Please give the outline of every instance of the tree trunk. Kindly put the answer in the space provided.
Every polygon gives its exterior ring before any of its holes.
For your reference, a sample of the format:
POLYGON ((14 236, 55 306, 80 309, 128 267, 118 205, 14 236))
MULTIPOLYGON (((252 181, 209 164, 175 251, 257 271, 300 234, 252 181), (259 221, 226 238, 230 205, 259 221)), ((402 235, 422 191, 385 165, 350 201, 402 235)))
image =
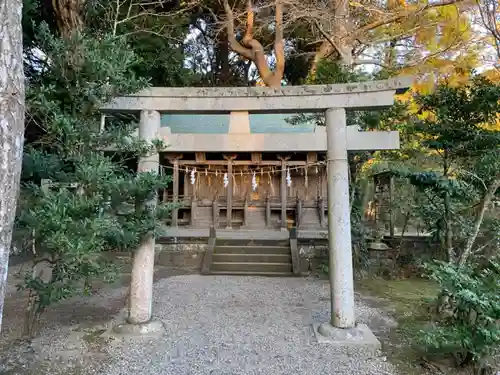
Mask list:
POLYGON ((474 224, 474 228, 472 233, 467 240, 466 245, 463 251, 458 260, 458 266, 460 267, 464 266, 472 251, 473 246, 476 240, 486 212, 496 192, 500 187, 500 177, 497 177, 490 185, 487 190, 482 200, 480 210, 475 219, 474 224))
POLYGON ((453 229, 451 219, 451 205, 449 193, 445 191, 444 196, 444 207, 445 211, 444 213, 445 219, 444 218, 445 229, 445 244, 449 262, 454 262, 456 257, 453 246, 453 229))
POLYGON ((335 2, 335 19, 333 27, 334 34, 333 39, 337 47, 336 48, 340 58, 340 63, 346 66, 353 66, 353 54, 351 41, 348 41, 350 17, 349 6, 349 0, 340 0, 335 2))
POLYGON ((275 0, 275 36, 274 49, 276 61, 276 67, 272 71, 267 59, 264 48, 260 42, 254 38, 253 34, 254 20, 254 14, 252 0, 247 0, 246 23, 246 30, 241 42, 237 41, 234 26, 235 18, 232 9, 229 4, 228 0, 224 0, 224 7, 226 15, 226 29, 230 48, 242 57, 251 61, 254 63, 264 84, 269 87, 280 87, 284 75, 285 65, 285 59, 283 29, 283 7, 282 0, 275 0))
POLYGON ((23 60, 22 29, 21 23, 22 17, 22 0, 0 0, 0 7, 0 331, 1 333, 4 301, 6 292, 9 257, 19 186, 24 137, 24 83, 23 60))
POLYGON ((330 1, 329 6, 331 12, 335 14, 334 22, 331 26, 330 30, 325 30, 318 19, 314 23, 317 29, 324 39, 317 49, 313 59, 312 59, 308 78, 310 82, 316 81, 317 69, 320 61, 335 53, 340 64, 347 66, 353 66, 352 41, 348 39, 350 24, 349 2, 346 0, 340 0, 338 1, 330 1))
POLYGON ((81 32, 84 24, 82 16, 82 11, 84 4, 84 0, 53 0, 52 3, 58 28, 61 34, 64 38, 68 38, 75 31, 81 32))
POLYGON ((318 66, 321 60, 325 59, 328 56, 334 52, 334 48, 332 44, 328 41, 323 41, 319 46, 311 62, 308 78, 308 82, 314 83, 316 80, 318 66))
POLYGON ((230 86, 229 82, 230 78, 230 74, 229 53, 229 44, 226 30, 222 30, 217 36, 217 50, 216 54, 217 68, 217 86, 230 86))
MULTIPOLYGON (((453 246, 453 235, 452 218, 450 197, 449 192, 445 190, 444 195, 444 214, 445 236, 445 244, 448 257, 448 261, 451 263, 455 262, 456 258, 455 252, 453 246)), ((449 166, 448 155, 447 150, 444 151, 443 166, 443 176, 448 179, 449 166)))

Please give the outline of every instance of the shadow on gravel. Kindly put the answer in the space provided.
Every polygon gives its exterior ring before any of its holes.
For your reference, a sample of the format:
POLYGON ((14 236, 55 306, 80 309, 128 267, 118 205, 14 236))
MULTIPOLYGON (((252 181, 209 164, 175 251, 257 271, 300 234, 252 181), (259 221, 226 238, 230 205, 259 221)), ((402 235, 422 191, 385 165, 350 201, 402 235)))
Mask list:
MULTIPOLYGON (((48 309, 43 315, 34 338, 30 340, 22 339, 24 316, 28 298, 27 293, 17 291, 15 285, 21 282, 24 273, 30 266, 16 259, 12 261, 9 271, 8 292, 6 297, 2 329, 0 336, 0 375, 42 375, 46 374, 55 375, 59 373, 54 363, 47 365, 44 351, 50 351, 51 342, 43 337, 48 334, 63 336, 81 330, 86 330, 81 335, 82 346, 89 351, 100 350, 99 345, 94 345, 96 340, 88 340, 93 334, 93 328, 98 327, 110 321, 126 307, 128 287, 130 283, 130 274, 124 273, 113 285, 97 281, 92 284, 93 295, 89 296, 77 297, 62 302, 48 309)), ((159 268, 155 270, 154 282, 174 276, 194 273, 187 270, 168 268, 159 268)), ((78 375, 83 373, 82 364, 74 363, 69 367, 61 368, 61 374, 68 375, 78 375)))

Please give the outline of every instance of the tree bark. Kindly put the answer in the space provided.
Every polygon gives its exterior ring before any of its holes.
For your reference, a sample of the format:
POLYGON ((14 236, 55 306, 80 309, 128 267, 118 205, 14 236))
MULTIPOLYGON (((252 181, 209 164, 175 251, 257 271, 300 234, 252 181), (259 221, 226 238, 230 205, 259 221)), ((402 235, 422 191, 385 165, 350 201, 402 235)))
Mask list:
POLYGON ((499 176, 491 182, 482 200, 479 212, 476 217, 474 223, 474 228, 472 233, 467 240, 464 250, 461 254, 458 260, 458 266, 460 267, 464 266, 468 259, 472 251, 473 246, 476 240, 486 212, 496 192, 500 187, 500 176, 499 176))
POLYGON ((229 45, 232 50, 244 58, 253 62, 256 66, 260 76, 265 85, 269 87, 279 87, 284 76, 285 60, 284 48, 283 25, 283 5, 280 0, 275 0, 275 39, 274 48, 276 60, 276 66, 274 71, 271 70, 262 44, 254 38, 253 34, 254 18, 254 13, 251 0, 247 0, 246 25, 245 33, 242 39, 241 43, 237 41, 234 26, 234 14, 227 0, 224 0, 224 7, 226 15, 226 26, 229 45))
POLYGON ((19 186, 24 138, 24 86, 22 28, 21 24, 22 18, 22 0, 0 0, 0 331, 1 333, 4 301, 7 283, 9 252, 11 245, 13 225, 14 223, 19 186))
POLYGON ((220 32, 217 36, 216 64, 217 64, 216 70, 217 74, 217 82, 216 82, 218 86, 230 86, 229 82, 230 80, 230 75, 229 52, 229 46, 227 34, 225 30, 220 32))
POLYGON ((445 224, 445 243, 446 249, 448 256, 449 262, 454 262, 456 258, 453 246, 453 229, 451 219, 451 206, 450 197, 448 192, 444 192, 444 211, 445 220, 444 218, 445 224))
MULTIPOLYGON (((318 66, 321 61, 329 56, 333 53, 336 52, 333 41, 326 40, 321 43, 316 51, 312 60, 311 59, 311 64, 309 70, 308 81, 312 82, 314 83, 316 79, 318 66)), ((328 36, 325 32, 325 34, 322 33, 325 38, 328 36)), ((321 32, 322 28, 320 31, 321 32)))
POLYGON ((75 31, 81 32, 83 29, 84 23, 82 15, 82 12, 84 4, 84 0, 53 0, 52 3, 58 28, 60 32, 62 37, 67 38, 75 31))
MULTIPOLYGON (((456 258, 455 252, 453 246, 453 233, 452 218, 450 197, 449 192, 445 190, 444 195, 444 212, 445 238, 445 244, 448 257, 448 261, 451 263, 455 262, 456 258)), ((448 156, 447 150, 444 151, 443 168, 443 176, 448 180, 449 165, 448 156)))

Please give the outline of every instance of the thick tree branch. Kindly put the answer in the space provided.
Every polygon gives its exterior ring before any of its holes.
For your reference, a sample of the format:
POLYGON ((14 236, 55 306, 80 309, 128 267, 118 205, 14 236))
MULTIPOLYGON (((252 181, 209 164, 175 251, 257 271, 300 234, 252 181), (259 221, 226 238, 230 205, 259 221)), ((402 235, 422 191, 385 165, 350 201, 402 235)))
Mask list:
POLYGON ((284 44, 283 27, 283 5, 281 0, 276 0, 275 15, 275 19, 276 23, 275 28, 275 44, 276 66, 275 75, 279 76, 280 82, 284 74, 285 64, 284 44))
MULTIPOLYGON (((341 48, 339 44, 335 42, 335 40, 323 29, 318 21, 319 20, 315 20, 315 25, 318 30, 320 33, 326 40, 339 54, 342 60, 346 60, 347 56, 343 55, 343 48, 341 48)), ((324 52, 330 50, 327 48, 323 48, 324 52)), ((322 51, 321 46, 320 48, 317 52, 322 51)))
POLYGON ((284 43, 282 25, 283 12, 282 7, 281 0, 276 0, 275 6, 276 12, 275 16, 276 22, 275 48, 276 60, 276 68, 273 73, 270 68, 264 49, 261 43, 253 37, 254 19, 255 15, 252 6, 251 0, 247 0, 246 19, 246 28, 244 36, 240 44, 236 39, 234 25, 234 14, 227 0, 224 0, 224 7, 226 14, 226 26, 228 35, 229 45, 233 51, 253 62, 256 66, 260 76, 265 85, 275 87, 281 85, 281 81, 284 73, 284 43))
POLYGON ((249 47, 253 38, 254 16, 254 12, 252 8, 252 2, 251 0, 247 0, 247 11, 246 28, 244 36, 242 40, 243 44, 248 47, 249 47))
MULTIPOLYGON (((358 65, 365 62, 356 61, 352 56, 352 46, 354 42, 361 41, 364 43, 372 43, 366 36, 369 32, 373 30, 391 23, 398 22, 406 18, 413 16, 417 17, 419 13, 425 12, 430 9, 461 3, 464 0, 444 0, 440 2, 428 4, 417 8, 402 10, 396 13, 389 13, 384 16, 381 10, 378 10, 379 15, 377 20, 363 26, 352 32, 348 29, 347 20, 349 16, 349 11, 344 3, 335 4, 334 8, 335 16, 333 23, 332 31, 326 31, 319 21, 322 18, 314 14, 310 14, 301 16, 309 19, 324 39, 317 51, 311 65, 311 74, 314 76, 318 62, 330 55, 335 50, 343 62, 349 65, 358 65)), ((377 44, 382 40, 376 40, 377 44)), ((395 39, 392 36, 390 40, 395 39)))
POLYGON ((227 0, 223 2, 226 15, 226 25, 228 37, 228 41, 230 46, 233 51, 246 58, 252 61, 254 57, 251 49, 243 47, 236 39, 235 33, 234 22, 234 15, 232 10, 227 0))

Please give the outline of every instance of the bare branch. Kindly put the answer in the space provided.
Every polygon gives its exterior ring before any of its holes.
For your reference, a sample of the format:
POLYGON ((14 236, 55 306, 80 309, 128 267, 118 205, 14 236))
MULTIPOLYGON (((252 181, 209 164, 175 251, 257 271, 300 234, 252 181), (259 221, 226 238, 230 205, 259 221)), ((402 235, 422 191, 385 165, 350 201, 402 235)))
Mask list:
POLYGON ((379 66, 385 69, 389 70, 392 68, 389 66, 384 64, 378 60, 372 59, 374 60, 362 60, 356 59, 355 61, 354 59, 353 65, 374 65, 379 66))
POLYGON ((399 21, 410 16, 414 16, 430 9, 446 6, 454 4, 459 4, 465 0, 443 0, 442 2, 436 3, 429 3, 414 10, 405 10, 399 13, 393 15, 370 23, 356 30, 350 38, 353 40, 360 36, 365 34, 370 31, 379 27, 395 22, 399 21))

